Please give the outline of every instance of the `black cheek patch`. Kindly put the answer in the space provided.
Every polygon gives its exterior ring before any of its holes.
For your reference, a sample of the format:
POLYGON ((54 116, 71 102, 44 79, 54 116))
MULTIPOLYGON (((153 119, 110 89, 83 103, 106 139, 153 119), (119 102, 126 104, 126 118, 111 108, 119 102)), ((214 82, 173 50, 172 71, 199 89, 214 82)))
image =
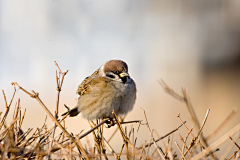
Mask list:
POLYGON ((113 79, 114 78, 116 77, 113 75, 107 74, 109 75, 105 75, 108 77, 113 79))

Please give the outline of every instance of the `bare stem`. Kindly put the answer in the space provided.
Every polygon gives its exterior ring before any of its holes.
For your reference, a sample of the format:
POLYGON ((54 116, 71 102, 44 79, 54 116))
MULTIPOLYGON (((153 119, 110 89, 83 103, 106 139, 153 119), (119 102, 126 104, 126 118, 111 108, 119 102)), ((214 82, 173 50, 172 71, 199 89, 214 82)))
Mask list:
POLYGON ((212 138, 220 132, 220 130, 222 130, 226 125, 227 124, 228 124, 233 117, 237 114, 238 110, 237 108, 233 108, 232 112, 228 115, 224 121, 217 127, 219 128, 217 128, 206 137, 206 140, 208 140, 212 138))
POLYGON ((147 120, 146 114, 144 109, 142 109, 143 111, 146 123, 148 129, 154 144, 157 149, 157 150, 159 154, 162 158, 162 159, 166 159, 165 158, 163 154, 159 148, 159 147, 156 143, 155 139, 154 138, 151 130, 147 120))
POLYGON ((231 137, 230 135, 229 137, 234 144, 238 147, 239 150, 240 148, 240 147, 231 137))
POLYGON ((67 131, 60 123, 52 114, 44 104, 39 97, 39 94, 33 91, 32 92, 33 94, 30 93, 25 90, 16 83, 18 82, 16 82, 12 84, 19 86, 20 89, 27 93, 32 97, 36 99, 43 108, 47 113, 49 116, 55 123, 68 137, 68 138, 72 140, 73 142, 77 147, 78 148, 80 149, 80 147, 76 142, 76 141, 67 131))
MULTIPOLYGON (((181 126, 182 128, 183 123, 184 125, 186 122, 187 121, 184 122, 179 126, 175 129, 163 136, 155 140, 157 142, 167 137, 178 130, 181 126)), ((148 147, 149 147, 153 144, 155 143, 152 142, 150 143, 149 143, 144 146, 145 148, 148 147)), ((139 150, 143 148, 141 147, 136 148, 139 150)))

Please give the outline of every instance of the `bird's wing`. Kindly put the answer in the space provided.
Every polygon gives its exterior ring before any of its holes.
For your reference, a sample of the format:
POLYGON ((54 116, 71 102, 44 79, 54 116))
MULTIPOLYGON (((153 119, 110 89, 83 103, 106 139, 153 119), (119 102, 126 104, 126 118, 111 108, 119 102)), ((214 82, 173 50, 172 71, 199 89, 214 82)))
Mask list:
POLYGON ((90 78, 84 86, 84 91, 83 89, 80 96, 78 99, 78 111, 80 111, 80 112, 86 109, 87 108, 91 108, 91 110, 95 110, 103 103, 105 103, 107 97, 109 100, 109 97, 113 96, 113 91, 114 91, 110 82, 112 81, 109 78, 97 76, 98 77, 90 78))
MULTIPOLYGON (((78 86, 77 94, 79 94, 81 96, 91 91, 90 87, 88 86, 94 85, 98 83, 98 80, 95 80, 102 77, 98 77, 99 71, 99 69, 97 70, 90 76, 85 78, 82 83, 78 86)), ((81 112, 79 111, 78 110, 79 105, 78 107, 78 105, 76 106, 70 110, 62 114, 62 116, 66 115, 69 111, 69 116, 72 117, 77 115, 81 112)))
POLYGON ((99 69, 97 70, 90 76, 85 78, 82 82, 78 87, 77 92, 77 94, 81 96, 84 95, 84 94, 86 91, 88 87, 89 83, 90 82, 91 82, 93 78, 98 77, 99 73, 99 69))

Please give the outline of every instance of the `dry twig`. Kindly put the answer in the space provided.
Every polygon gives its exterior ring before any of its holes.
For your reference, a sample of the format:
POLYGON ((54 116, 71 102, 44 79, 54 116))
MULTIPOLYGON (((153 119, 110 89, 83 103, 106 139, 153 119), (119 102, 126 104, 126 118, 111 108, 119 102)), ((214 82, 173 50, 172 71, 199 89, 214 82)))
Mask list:
POLYGON ((142 109, 144 114, 145 119, 147 127, 152 138, 153 142, 156 147, 159 154, 162 158, 162 159, 166 159, 165 158, 162 152, 161 151, 159 146, 157 145, 152 133, 149 125, 147 119, 146 114, 144 109, 142 109))

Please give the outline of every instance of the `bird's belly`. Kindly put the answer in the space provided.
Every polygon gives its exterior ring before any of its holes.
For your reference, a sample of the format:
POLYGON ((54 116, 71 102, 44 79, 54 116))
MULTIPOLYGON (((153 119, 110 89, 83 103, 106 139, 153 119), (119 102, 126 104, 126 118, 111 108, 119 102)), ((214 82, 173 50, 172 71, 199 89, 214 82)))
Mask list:
POLYGON ((114 110, 117 115, 121 115, 126 114, 133 109, 133 107, 136 97, 136 88, 128 85, 122 86, 115 86, 111 85, 110 87, 105 87, 110 89, 102 90, 95 90, 95 92, 91 94, 87 94, 79 98, 78 103, 78 108, 79 112, 81 112, 84 118, 88 119, 113 118, 112 111, 114 110))

